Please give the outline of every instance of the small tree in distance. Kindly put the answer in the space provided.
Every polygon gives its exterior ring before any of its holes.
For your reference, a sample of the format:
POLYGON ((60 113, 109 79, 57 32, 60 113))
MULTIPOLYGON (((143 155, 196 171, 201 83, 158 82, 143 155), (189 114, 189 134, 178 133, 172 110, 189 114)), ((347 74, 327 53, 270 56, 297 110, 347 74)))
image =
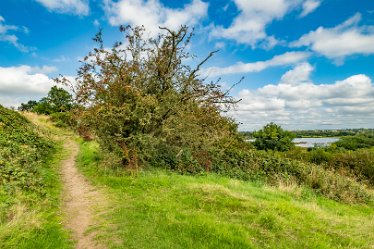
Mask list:
POLYGON ((47 97, 43 97, 40 101, 35 101, 31 100, 26 103, 22 103, 18 110, 23 111, 28 111, 35 112, 39 114, 44 114, 49 115, 55 113, 62 112, 66 112, 70 111, 73 107, 73 100, 72 96, 69 92, 62 88, 56 87, 58 86, 53 86, 49 91, 47 97))
POLYGON ((254 132, 253 136, 256 138, 254 143, 253 143, 256 148, 260 150, 287 151, 295 146, 292 140, 297 136, 291 132, 282 129, 281 126, 275 124, 275 123, 271 122, 263 127, 260 131, 254 132))

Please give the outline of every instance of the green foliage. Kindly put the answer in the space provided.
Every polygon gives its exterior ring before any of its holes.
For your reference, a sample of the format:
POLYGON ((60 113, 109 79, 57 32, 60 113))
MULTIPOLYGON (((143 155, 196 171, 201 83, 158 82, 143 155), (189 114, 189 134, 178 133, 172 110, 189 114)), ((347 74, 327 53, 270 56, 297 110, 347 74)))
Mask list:
POLYGON ((62 88, 56 87, 58 86, 53 86, 48 93, 48 96, 43 98, 39 101, 33 101, 31 100, 26 103, 22 103, 18 109, 21 111, 30 111, 35 112, 39 114, 44 114, 49 115, 58 112, 65 112, 70 111, 73 107, 73 102, 72 95, 68 92, 62 88))
POLYGON ((72 96, 72 95, 62 88, 56 87, 58 86, 53 86, 48 93, 47 100, 49 104, 51 109, 54 113, 57 112, 63 112, 71 110, 73 106, 72 101, 73 103, 72 96))
POLYGON ((213 161, 214 169, 213 171, 225 176, 229 176, 238 179, 265 182, 272 185, 276 185, 280 182, 293 182, 298 185, 304 186, 310 188, 314 192, 335 200, 346 202, 361 202, 372 201, 373 197, 364 185, 352 178, 351 175, 343 174, 339 174, 335 169, 322 167, 315 164, 302 162, 285 158, 283 155, 262 151, 244 150, 241 148, 228 147, 221 151, 220 157, 213 161))
POLYGON ((365 129, 361 128, 359 129, 351 129, 331 130, 298 130, 292 131, 298 138, 307 137, 335 137, 352 136, 363 133, 369 132, 373 132, 374 130, 374 129, 365 129))
POLYGON ((347 172, 362 180, 368 182, 372 186, 374 186, 374 151, 370 150, 360 149, 362 150, 350 151, 346 151, 342 152, 334 153, 331 157, 327 162, 328 167, 335 169, 338 171, 349 171, 347 172))
POLYGON ((19 249, 28 248, 72 248, 71 242, 68 241, 67 234, 62 228, 61 221, 57 216, 60 205, 60 186, 58 170, 56 166, 61 158, 56 157, 56 153, 60 155, 57 151, 63 149, 48 139, 43 132, 32 124, 23 116, 18 113, 0 106, 0 242, 1 248, 15 248, 19 249))
POLYGON ((39 102, 32 100, 30 100, 26 103, 22 103, 20 107, 17 109, 20 111, 32 111, 38 103, 39 102))
MULTIPOLYGON (((356 149, 352 151, 338 146, 336 144, 332 144, 331 146, 323 148, 311 148, 307 150, 302 148, 296 148, 290 151, 278 154, 281 157, 319 165, 322 167, 333 171, 337 174, 354 178, 372 187, 374 186, 374 152, 373 148, 359 149, 356 146, 348 147, 356 149)), ((348 139, 341 144, 353 144, 351 138, 346 138, 348 139)), ((369 140, 371 139, 363 135, 359 135, 360 137, 369 140)))
POLYGON ((37 103, 31 111, 36 113, 41 114, 49 115, 53 113, 53 110, 47 98, 45 97, 44 97, 37 103))
POLYGON ((256 148, 260 150, 286 151, 294 147, 292 140, 296 137, 293 133, 284 130, 279 126, 274 123, 270 123, 265 125, 262 129, 254 133, 252 137, 256 138, 255 142, 253 143, 256 148))
POLYGON ((50 115, 51 121, 53 121, 56 127, 75 127, 77 124, 76 120, 74 117, 74 116, 73 112, 55 112, 50 115))
POLYGON ((363 132, 365 133, 361 133, 354 136, 343 137, 338 141, 334 144, 338 147, 350 150, 354 150, 362 148, 369 148, 374 146, 374 132, 363 132))
POLYGON ((22 189, 36 191, 42 191, 41 184, 40 173, 38 169, 41 160, 53 150, 53 144, 49 141, 39 136, 37 131, 33 125, 22 116, 15 112, 0 106, 0 187, 6 189, 6 191, 14 191, 17 189, 22 189))
MULTIPOLYGON (((78 103, 87 108, 82 108, 79 125, 90 128, 98 138, 102 147, 115 154, 121 158, 123 164, 131 168, 136 168, 140 165, 159 165, 185 172, 197 172, 204 168, 209 169, 212 146, 224 138, 233 137, 240 139, 236 130, 236 124, 230 119, 221 116, 220 111, 235 102, 217 83, 207 83, 198 77, 199 70, 202 64, 214 54, 212 53, 194 69, 187 65, 185 61, 193 57, 186 50, 191 37, 186 26, 175 32, 162 27, 163 33, 156 39, 150 39, 144 38, 142 28, 125 28, 120 28, 128 40, 126 48, 117 42, 111 50, 104 48, 100 32, 95 38, 98 45, 85 59, 80 69, 75 90, 78 103)), ((67 83, 65 78, 61 78, 60 83, 67 83)))
POLYGON ((328 162, 332 157, 333 156, 332 153, 327 150, 323 148, 315 148, 311 150, 310 151, 309 156, 309 160, 308 161, 313 163, 320 164, 326 162, 328 162))

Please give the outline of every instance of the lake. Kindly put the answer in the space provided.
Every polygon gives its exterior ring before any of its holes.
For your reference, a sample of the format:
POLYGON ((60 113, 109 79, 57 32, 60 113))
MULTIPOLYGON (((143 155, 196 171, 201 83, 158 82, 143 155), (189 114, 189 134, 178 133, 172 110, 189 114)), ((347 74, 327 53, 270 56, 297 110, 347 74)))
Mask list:
MULTIPOLYGON (((296 138, 292 141, 294 142, 296 146, 307 148, 311 148, 315 146, 324 147, 329 145, 339 140, 339 138, 335 137, 322 137, 320 138, 296 138)), ((245 141, 252 142, 256 141, 254 140, 256 139, 249 139, 245 141)))
POLYGON ((314 145, 322 147, 327 146, 339 140, 339 138, 335 137, 322 137, 320 138, 296 138, 292 141, 294 142, 296 146, 307 148, 310 148, 316 146, 314 145))

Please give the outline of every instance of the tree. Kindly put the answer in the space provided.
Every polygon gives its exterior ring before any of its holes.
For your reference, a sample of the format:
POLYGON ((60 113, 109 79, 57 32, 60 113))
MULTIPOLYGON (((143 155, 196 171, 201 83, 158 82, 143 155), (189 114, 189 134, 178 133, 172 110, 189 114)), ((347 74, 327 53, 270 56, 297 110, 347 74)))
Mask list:
POLYGON ((18 110, 27 111, 32 111, 40 114, 44 114, 48 115, 59 112, 65 112, 70 111, 73 107, 73 99, 71 94, 67 91, 62 88, 56 87, 58 86, 53 86, 48 93, 48 97, 43 97, 39 102, 29 100, 26 104, 22 103, 18 110))
POLYGON ((255 147, 260 150, 286 151, 294 147, 294 145, 292 141, 296 136, 292 133, 288 131, 283 130, 280 126, 272 122, 263 127, 262 129, 258 131, 253 133, 253 137, 256 138, 254 144, 255 147))
POLYGON ((56 87, 58 86, 53 86, 48 93, 47 100, 53 112, 63 112, 68 111, 72 109, 73 103, 72 95, 67 91, 62 88, 56 87))
POLYGON ((18 108, 19 111, 32 111, 34 107, 38 104, 38 102, 33 100, 30 100, 26 103, 21 103, 21 106, 19 107, 18 108))
MULTIPOLYGON (((166 28, 160 28, 161 34, 155 39, 144 38, 144 29, 140 27, 120 27, 121 32, 125 34, 126 40, 126 46, 119 41, 110 49, 104 48, 102 33, 98 33, 94 39, 98 46, 84 58, 83 64, 79 69, 76 83, 73 87, 76 94, 76 100, 83 106, 81 114, 81 123, 85 123, 94 131, 103 147, 118 154, 122 159, 123 164, 131 166, 137 166, 139 162, 149 162, 155 158, 159 158, 177 168, 182 158, 188 158, 190 165, 206 166, 209 162, 209 148, 220 139, 229 136, 236 136, 236 125, 231 119, 220 116, 220 112, 229 108, 233 104, 237 102, 229 95, 229 91, 223 91, 217 82, 206 83, 199 76, 200 67, 217 51, 212 52, 194 68, 184 63, 193 57, 186 50, 192 35, 186 27, 182 27, 177 31, 173 31, 166 28)), ((59 78, 56 82, 70 84, 66 78, 59 78)))
POLYGON ((54 112, 49 102, 48 98, 44 97, 33 107, 32 111, 37 113, 40 114, 50 115, 51 114, 54 112))

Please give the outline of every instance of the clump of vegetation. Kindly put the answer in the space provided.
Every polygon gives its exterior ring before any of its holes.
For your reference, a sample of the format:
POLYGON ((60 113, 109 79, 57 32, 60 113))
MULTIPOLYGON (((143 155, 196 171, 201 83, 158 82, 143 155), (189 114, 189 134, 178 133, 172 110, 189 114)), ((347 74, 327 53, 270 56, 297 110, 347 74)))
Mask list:
MULTIPOLYGON (((153 165, 164 166, 185 172, 197 172, 211 169, 214 148, 223 140, 240 140, 237 130, 237 126, 231 119, 221 116, 220 112, 227 109, 237 101, 230 97, 229 91, 223 91, 218 83, 211 82, 207 83, 199 77, 199 69, 215 52, 210 53, 206 58, 193 69, 184 62, 192 57, 186 50, 192 35, 188 31, 187 27, 182 27, 177 32, 162 27, 162 33, 157 39, 145 39, 143 33, 143 28, 120 27, 127 39, 126 46, 120 43, 116 43, 111 50, 104 48, 102 34, 98 33, 94 40, 99 44, 85 59, 79 71, 76 83, 73 87, 76 93, 76 101, 82 106, 80 124, 88 126, 98 138, 102 147, 118 156, 124 165, 130 168, 153 165)), ((60 82, 67 83, 67 79, 61 78, 60 82)))
POLYGON ((366 131, 368 132, 364 132, 354 135, 356 136, 352 136, 342 137, 339 141, 335 142, 335 146, 349 150, 355 150, 365 148, 369 148, 374 146, 374 132, 370 131, 366 131))
POLYGON ((76 127, 76 122, 74 116, 73 109, 77 107, 73 104, 73 97, 69 92, 62 88, 56 87, 58 86, 53 86, 48 93, 48 95, 39 101, 35 101, 31 100, 26 103, 22 103, 18 109, 20 111, 25 111, 34 112, 40 114, 50 115, 52 120, 56 126, 61 127, 76 127))
POLYGON ((35 112, 39 114, 44 114, 49 115, 55 113, 62 112, 66 112, 72 110, 73 106, 73 102, 72 95, 68 92, 62 88, 56 87, 58 86, 53 86, 48 93, 47 97, 42 98, 40 101, 35 101, 31 100, 26 103, 22 103, 18 109, 21 111, 28 111, 35 112))
POLYGON ((282 129, 281 126, 277 125, 274 123, 269 123, 262 128, 258 131, 252 134, 254 138, 256 138, 253 144, 257 149, 262 150, 285 151, 289 150, 295 146, 292 141, 296 136, 291 132, 282 129))
POLYGON ((304 162, 316 164, 322 167, 333 171, 337 174, 343 175, 354 178, 370 186, 374 186, 374 152, 372 148, 367 148, 372 140, 370 133, 362 133, 352 137, 346 137, 342 138, 343 142, 339 143, 340 141, 333 144, 327 147, 321 147, 309 148, 308 150, 301 148, 296 148, 290 151, 278 154, 279 156, 304 162), (360 148, 362 143, 356 143, 357 140, 366 141, 364 148, 360 148))
POLYGON ((0 106, 0 187, 5 191, 15 192, 18 189, 28 190, 38 192, 42 191, 41 185, 40 172, 38 167, 40 164, 53 149, 53 143, 39 135, 35 127, 25 118, 21 115, 13 111, 0 106))
POLYGON ((56 166, 59 158, 55 155, 62 153, 59 145, 49 139, 45 131, 39 129, 31 123, 23 116, 16 112, 5 108, 0 105, 0 242, 1 248, 72 248, 71 243, 68 239, 67 233, 63 230, 60 219, 57 215, 59 208, 60 188, 58 172, 56 166))
POLYGON ((341 174, 333 168, 323 167, 315 164, 286 158, 281 154, 270 153, 265 151, 244 150, 240 149, 235 150, 231 149, 221 151, 222 155, 213 162, 214 167, 214 171, 222 175, 244 180, 256 181, 271 185, 286 184, 290 183, 309 188, 314 192, 335 200, 351 203, 352 202, 369 202, 373 201, 373 197, 366 186, 357 181, 352 175, 345 174, 341 174), (224 161, 227 161, 236 166, 230 167, 224 167, 228 164, 224 161))

